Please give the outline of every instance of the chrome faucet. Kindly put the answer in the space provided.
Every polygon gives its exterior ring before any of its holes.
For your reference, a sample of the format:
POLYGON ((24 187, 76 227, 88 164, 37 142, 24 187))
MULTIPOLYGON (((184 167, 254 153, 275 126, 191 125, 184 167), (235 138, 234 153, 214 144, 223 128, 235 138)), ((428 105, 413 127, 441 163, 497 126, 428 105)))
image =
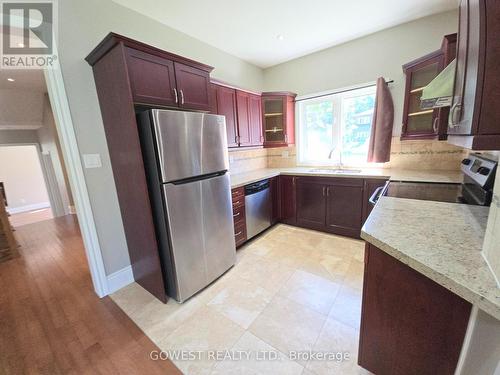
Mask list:
POLYGON ((336 149, 336 147, 333 147, 330 151, 328 157, 328 159, 332 159, 332 156, 334 152, 336 149))

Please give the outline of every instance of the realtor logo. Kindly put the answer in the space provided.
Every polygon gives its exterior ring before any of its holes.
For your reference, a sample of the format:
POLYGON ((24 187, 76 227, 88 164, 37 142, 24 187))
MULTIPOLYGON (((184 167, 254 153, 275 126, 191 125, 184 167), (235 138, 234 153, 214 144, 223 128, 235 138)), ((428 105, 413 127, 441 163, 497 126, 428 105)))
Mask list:
POLYGON ((2 31, 1 68, 8 68, 19 69, 26 68, 31 69, 52 67, 57 58, 54 54, 54 41, 56 34, 55 26, 57 5, 54 1, 47 0, 43 1, 34 0, 27 2, 1 0, 2 22, 2 31))

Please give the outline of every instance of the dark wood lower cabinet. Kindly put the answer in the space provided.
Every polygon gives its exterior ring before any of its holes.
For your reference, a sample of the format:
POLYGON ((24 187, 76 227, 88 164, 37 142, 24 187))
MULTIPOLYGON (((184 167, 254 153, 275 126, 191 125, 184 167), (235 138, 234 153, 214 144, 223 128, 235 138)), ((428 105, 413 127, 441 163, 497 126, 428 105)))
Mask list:
POLYGON ((358 360, 359 365, 375 374, 396 375, 454 374, 463 342, 471 309, 471 304, 448 290, 367 242, 366 249, 362 309, 358 360))
POLYGON ((270 179, 270 185, 272 200, 272 210, 271 223, 272 225, 276 224, 279 220, 280 216, 280 201, 279 180, 279 176, 270 179))
POLYGON ((322 182, 312 178, 302 178, 298 177, 296 187, 296 211, 297 225, 312 229, 323 230, 325 226, 326 202, 326 187, 322 182))
POLYGON ((291 225, 296 225, 296 176, 288 176, 280 175, 279 178, 280 211, 280 222, 291 225))
POLYGON ((345 179, 345 185, 340 183, 326 187, 327 196, 326 201, 326 229, 331 232, 341 235, 353 237, 359 237, 362 223, 363 199, 363 179, 357 179, 353 180, 349 179, 345 179))

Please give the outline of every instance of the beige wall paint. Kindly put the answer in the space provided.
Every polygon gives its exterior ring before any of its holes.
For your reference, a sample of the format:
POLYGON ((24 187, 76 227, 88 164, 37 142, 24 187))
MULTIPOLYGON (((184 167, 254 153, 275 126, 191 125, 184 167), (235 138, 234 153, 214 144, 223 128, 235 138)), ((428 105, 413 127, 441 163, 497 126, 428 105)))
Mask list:
POLYGON ((107 275, 126 267, 130 264, 116 193, 102 121, 91 67, 84 61, 85 57, 102 39, 108 32, 113 31, 169 51, 185 56, 216 67, 211 76, 250 89, 261 90, 263 86, 263 75, 262 70, 235 57, 108 0, 66 0, 59 2, 59 36, 59 56, 80 153, 96 153, 101 154, 102 168, 84 170, 87 185, 107 275))
POLYGON ((458 20, 458 11, 452 11, 424 18, 370 35, 359 39, 312 54, 269 68, 264 71, 264 85, 266 91, 283 90, 292 91, 300 95, 315 93, 375 81, 380 75, 395 82, 390 86, 395 108, 394 136, 399 136, 401 131, 405 78, 401 66, 406 63, 440 48, 442 37, 447 34, 457 32, 458 20))
POLYGON ((2 89, 0 92, 0 126, 17 126, 21 127, 26 126, 30 126, 34 127, 42 125, 43 115, 43 93, 26 90, 2 89))
POLYGON ((20 208, 25 206, 48 203, 49 199, 44 180, 36 146, 32 145, 26 145, 22 146, 4 146, 0 147, 0 181, 4 182, 8 203, 8 209, 20 208))

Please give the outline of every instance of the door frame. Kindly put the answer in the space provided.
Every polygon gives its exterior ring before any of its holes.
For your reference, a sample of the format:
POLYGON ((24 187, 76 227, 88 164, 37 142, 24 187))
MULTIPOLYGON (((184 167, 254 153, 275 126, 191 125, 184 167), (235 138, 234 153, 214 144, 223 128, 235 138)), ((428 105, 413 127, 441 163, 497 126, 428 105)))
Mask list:
POLYGON ((100 298, 109 294, 109 288, 102 255, 91 205, 83 171, 81 159, 64 83, 60 65, 58 59, 51 69, 43 69, 50 102, 54 116, 57 134, 59 138, 71 189, 73 195, 76 212, 93 285, 96 293, 100 298))

